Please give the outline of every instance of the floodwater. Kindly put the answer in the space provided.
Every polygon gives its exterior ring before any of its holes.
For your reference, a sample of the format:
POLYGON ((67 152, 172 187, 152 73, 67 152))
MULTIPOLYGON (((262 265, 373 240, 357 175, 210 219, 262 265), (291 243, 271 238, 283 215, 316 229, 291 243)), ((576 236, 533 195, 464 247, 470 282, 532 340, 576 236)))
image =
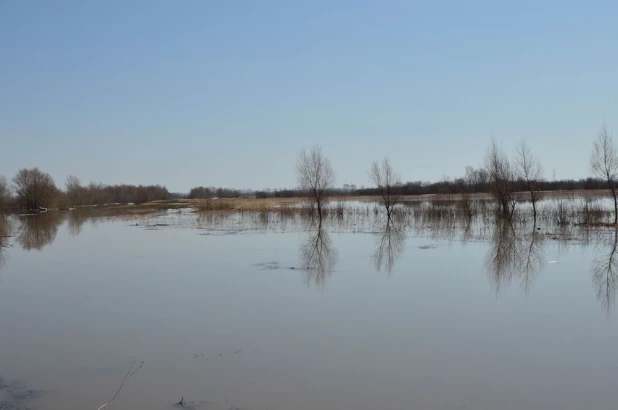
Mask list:
POLYGON ((102 219, 80 220, 73 216, 57 216, 49 215, 9 218, 3 237, 0 265, 0 409, 96 410, 119 394, 104 409, 286 409, 304 410, 349 409, 495 410, 550 409, 615 409, 618 404, 616 381, 618 330, 614 303, 618 269, 615 230, 561 234, 555 226, 537 230, 504 224, 447 229, 439 224, 420 227, 325 223, 323 229, 291 223, 262 227, 237 219, 210 226, 213 221, 191 222, 192 214, 141 220, 102 219))

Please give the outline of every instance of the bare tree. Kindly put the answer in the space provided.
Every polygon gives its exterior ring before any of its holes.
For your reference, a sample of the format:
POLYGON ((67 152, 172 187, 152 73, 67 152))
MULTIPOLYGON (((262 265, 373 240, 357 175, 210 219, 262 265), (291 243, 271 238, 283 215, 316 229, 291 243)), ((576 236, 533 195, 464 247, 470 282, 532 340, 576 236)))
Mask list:
POLYGON ((42 172, 37 168, 31 169, 21 169, 13 179, 15 189, 20 205, 28 209, 34 209, 38 210, 42 208, 46 208, 50 206, 57 195, 58 191, 51 176, 47 173, 42 172))
POLYGON ((601 179, 606 182, 612 199, 614 203, 614 223, 618 225, 618 199, 616 189, 616 179, 618 172, 618 157, 615 150, 612 136, 608 131, 605 123, 598 134, 597 140, 594 142, 593 151, 590 157, 590 168, 594 176, 601 179))
POLYGON ((321 223, 322 217, 322 210, 328 195, 328 190, 332 188, 335 179, 334 172, 329 161, 325 156, 321 147, 316 145, 308 152, 303 149, 299 155, 297 163, 297 175, 299 188, 312 198, 317 207, 318 215, 321 223))
POLYGON ((84 205, 86 198, 86 188, 82 187, 79 179, 75 176, 72 175, 67 177, 65 184, 66 194, 68 198, 71 205, 76 206, 84 205))
POLYGON ((390 222, 393 209, 402 199, 401 190, 398 189, 401 184, 400 176, 393 171, 389 158, 384 158, 381 164, 374 162, 369 175, 372 182, 377 188, 383 204, 386 209, 388 220, 390 222))
POLYGON ((491 192, 495 198, 498 204, 499 210, 502 216, 511 219, 516 205, 514 189, 514 174, 510 162, 495 140, 493 140, 485 158, 485 166, 487 174, 487 179, 490 186, 491 192))
POLYGON ((0 211, 1 213, 4 209, 10 197, 10 189, 7 181, 5 177, 4 176, 0 176, 0 211))
POLYGON ((465 176, 464 178, 465 182, 472 191, 477 192, 484 189, 488 181, 488 176, 486 170, 483 168, 476 169, 471 166, 466 166, 465 171, 465 176))
POLYGON ((524 139, 522 139, 517 149, 516 169, 517 177, 523 182, 530 194, 533 210, 534 221, 536 224, 537 216, 537 212, 536 205, 539 198, 539 194, 537 191, 537 187, 538 181, 543 177, 543 170, 537 158, 532 153, 530 148, 527 144, 524 139))

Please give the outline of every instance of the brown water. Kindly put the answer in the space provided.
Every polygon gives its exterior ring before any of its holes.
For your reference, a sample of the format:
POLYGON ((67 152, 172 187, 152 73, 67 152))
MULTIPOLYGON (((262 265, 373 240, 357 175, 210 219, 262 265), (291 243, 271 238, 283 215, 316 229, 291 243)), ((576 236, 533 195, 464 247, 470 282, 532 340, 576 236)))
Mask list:
POLYGON ((323 232, 287 224, 287 228, 265 229, 240 223, 214 229, 187 228, 183 224, 154 228, 153 223, 128 221, 81 222, 48 216, 12 218, 11 237, 5 239, 0 268, 0 408, 15 409, 97 409, 115 396, 132 356, 144 366, 133 375, 106 409, 172 409, 184 397, 186 409, 428 409, 615 409, 618 405, 616 382, 618 332, 614 304, 618 259, 612 256, 616 245, 614 231, 597 231, 558 241, 552 228, 536 232, 497 226, 476 228, 471 236, 461 230, 393 228, 389 230, 325 224, 323 232))

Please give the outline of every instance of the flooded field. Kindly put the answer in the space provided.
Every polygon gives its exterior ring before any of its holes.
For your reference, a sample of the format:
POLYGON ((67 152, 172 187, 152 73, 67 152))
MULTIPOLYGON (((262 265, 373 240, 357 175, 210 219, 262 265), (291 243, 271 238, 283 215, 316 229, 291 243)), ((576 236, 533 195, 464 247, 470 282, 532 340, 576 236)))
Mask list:
POLYGON ((440 410, 461 409, 615 409, 618 398, 613 375, 618 365, 615 296, 618 273, 617 233, 613 227, 580 227, 575 204, 543 214, 535 225, 525 214, 512 221, 497 221, 477 203, 469 213, 458 204, 406 204, 388 225, 381 210, 373 204, 360 203, 344 208, 333 203, 322 225, 296 210, 217 213, 179 209, 137 216, 100 216, 96 212, 56 211, 36 216, 11 216, 0 221, 0 409, 134 409, 245 409, 249 410, 404 409, 440 410))

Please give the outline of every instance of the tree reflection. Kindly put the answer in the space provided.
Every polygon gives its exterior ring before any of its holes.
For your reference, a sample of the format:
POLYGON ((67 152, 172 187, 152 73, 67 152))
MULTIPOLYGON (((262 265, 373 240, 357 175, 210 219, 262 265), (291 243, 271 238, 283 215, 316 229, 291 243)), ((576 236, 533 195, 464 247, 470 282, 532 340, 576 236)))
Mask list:
POLYGON ((326 280, 332 272, 337 260, 337 253, 332 244, 329 234, 320 225, 318 230, 310 235, 300 247, 300 256, 306 284, 309 286, 323 286, 326 280))
POLYGON ((403 227, 397 225, 390 220, 389 219, 383 232, 379 238, 376 245, 376 249, 372 257, 375 268, 379 273, 383 268, 389 275, 392 272, 395 262, 401 255, 404 249, 405 241, 405 232, 403 227))
POLYGON ((6 261, 5 246, 5 244, 3 238, 0 238, 0 269, 3 267, 6 261))
POLYGON ((615 301, 616 285, 618 278, 618 260, 617 256, 618 234, 618 229, 615 229, 613 236, 606 253, 596 258, 593 263, 592 278, 597 294, 597 298, 606 310, 608 314, 615 301))
POLYGON ((68 225, 69 233, 72 237, 80 235, 83 225, 88 221, 92 222, 96 221, 95 217, 89 212, 85 210, 74 210, 68 214, 68 225))
POLYGON ((528 294, 535 279, 538 275, 544 265, 545 260, 544 249, 544 244, 543 237, 537 232, 535 226, 533 229, 527 241, 522 239, 521 244, 522 248, 520 254, 521 256, 519 269, 521 273, 522 277, 521 285, 527 295, 528 294))
POLYGON ((57 234, 59 225, 62 223, 65 215, 63 212, 48 212, 37 215, 32 215, 21 218, 21 222, 16 237, 18 243, 26 250, 40 250, 53 242, 57 234))
POLYGON ((526 237, 519 237, 511 221, 507 220, 499 220, 495 224, 491 239, 491 247, 486 257, 486 269, 489 279, 497 293, 510 285, 515 278, 520 277, 523 290, 528 294, 535 279, 541 270, 544 263, 544 242, 534 227, 530 235, 526 237))
POLYGON ((517 239, 513 225, 509 220, 501 219, 496 222, 492 235, 491 247, 486 258, 486 268, 489 279, 497 292, 510 284, 515 274, 515 267, 520 256, 518 252, 517 239))
POLYGON ((463 229, 463 231, 461 236, 461 240, 464 244, 472 239, 473 239, 473 228, 472 219, 468 219, 463 229))
POLYGON ((4 265, 6 258, 5 248, 9 246, 8 242, 8 238, 10 235, 11 227, 8 219, 2 215, 0 215, 0 269, 4 265))

